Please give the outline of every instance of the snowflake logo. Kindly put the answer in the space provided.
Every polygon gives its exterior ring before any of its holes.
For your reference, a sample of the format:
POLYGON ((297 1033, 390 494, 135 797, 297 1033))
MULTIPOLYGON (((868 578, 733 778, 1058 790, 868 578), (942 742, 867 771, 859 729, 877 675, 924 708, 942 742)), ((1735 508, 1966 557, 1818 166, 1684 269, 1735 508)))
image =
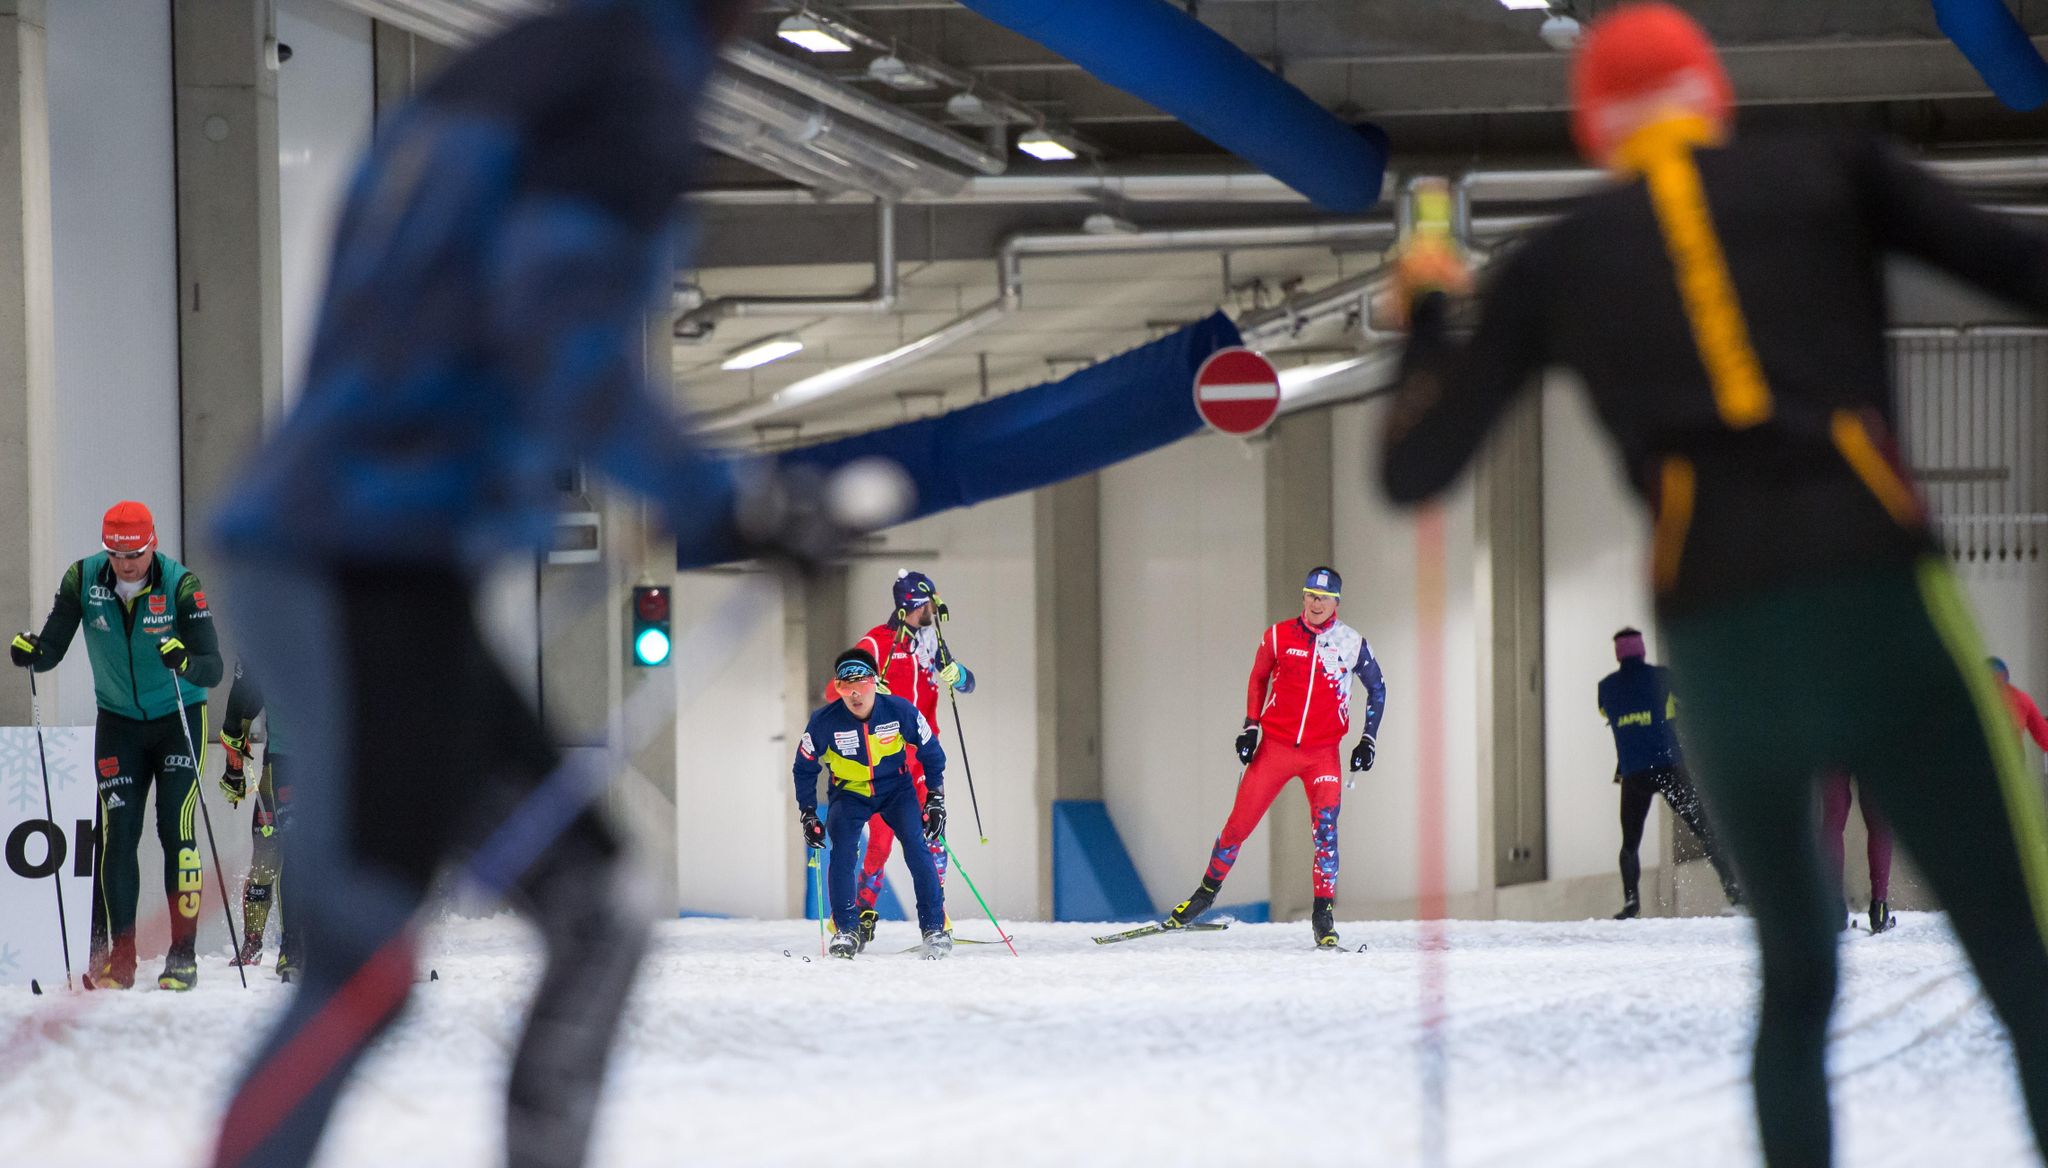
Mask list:
POLYGON ((20 953, 12 946, 0 942, 0 976, 11 975, 19 971, 20 953))
POLYGON ((45 730, 41 749, 33 728, 14 728, 0 732, 0 788, 7 804, 19 813, 30 814, 42 806, 42 782, 45 756, 49 758, 48 773, 52 789, 69 789, 79 778, 71 749, 77 740, 77 732, 69 728, 45 730))

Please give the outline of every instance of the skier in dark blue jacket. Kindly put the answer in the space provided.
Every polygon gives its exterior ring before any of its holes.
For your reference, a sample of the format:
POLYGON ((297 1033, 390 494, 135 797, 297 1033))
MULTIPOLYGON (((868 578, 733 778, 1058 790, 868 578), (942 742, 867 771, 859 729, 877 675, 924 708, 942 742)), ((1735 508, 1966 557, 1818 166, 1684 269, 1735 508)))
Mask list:
POLYGON ((1599 709, 1613 732, 1618 760, 1615 781, 1622 786, 1620 816, 1623 840, 1619 858, 1625 901, 1615 920, 1639 916, 1640 847, 1648 812, 1659 793, 1701 841, 1732 905, 1740 902, 1739 888, 1716 843, 1698 794, 1686 774, 1674 725, 1678 707, 1666 667, 1648 664, 1643 633, 1626 627, 1615 634, 1614 647, 1620 667, 1598 683, 1599 709))
MULTIPOLYGON (((852 958, 860 949, 855 872, 861 857, 859 835, 872 817, 878 816, 899 836, 943 844, 946 816, 943 792, 944 753, 927 720, 908 699, 877 692, 878 674, 876 660, 862 648, 842 652, 833 665, 838 698, 814 712, 799 743, 792 767, 801 829, 808 848, 831 847, 827 887, 836 931, 827 950, 835 957, 852 958), (817 781, 821 771, 829 775, 830 802, 826 819, 817 813, 817 781), (913 756, 922 769, 925 792, 922 807, 911 763, 913 756)), ((928 849, 902 849, 916 892, 918 918, 926 959, 943 958, 952 948, 938 869, 928 849)))

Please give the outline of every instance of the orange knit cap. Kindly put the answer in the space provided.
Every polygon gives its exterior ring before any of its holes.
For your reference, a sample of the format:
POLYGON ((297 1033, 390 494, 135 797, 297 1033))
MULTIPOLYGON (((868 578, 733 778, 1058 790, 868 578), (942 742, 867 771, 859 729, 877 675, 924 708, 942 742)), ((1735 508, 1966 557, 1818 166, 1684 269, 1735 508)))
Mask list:
POLYGON ((1712 42, 1693 19, 1672 5, 1653 0, 1617 6, 1591 23, 1574 59, 1571 74, 1574 138, 1585 158, 1601 165, 1628 134, 1661 107, 1674 106, 1702 114, 1717 123, 1726 123, 1733 105, 1733 89, 1712 42))

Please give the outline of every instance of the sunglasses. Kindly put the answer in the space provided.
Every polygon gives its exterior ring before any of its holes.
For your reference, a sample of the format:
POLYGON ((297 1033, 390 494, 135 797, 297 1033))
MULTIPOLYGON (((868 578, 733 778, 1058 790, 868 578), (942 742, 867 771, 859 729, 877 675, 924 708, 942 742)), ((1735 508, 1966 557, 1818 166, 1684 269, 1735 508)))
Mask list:
POLYGON ((1336 600, 1340 599, 1339 594, 1319 591, 1310 589, 1304 589, 1304 593, 1305 597, 1331 600, 1336 600))
POLYGON ((147 555, 150 549, 146 548, 130 552, 124 552, 108 550, 107 554, 113 559, 126 561, 139 559, 147 555))

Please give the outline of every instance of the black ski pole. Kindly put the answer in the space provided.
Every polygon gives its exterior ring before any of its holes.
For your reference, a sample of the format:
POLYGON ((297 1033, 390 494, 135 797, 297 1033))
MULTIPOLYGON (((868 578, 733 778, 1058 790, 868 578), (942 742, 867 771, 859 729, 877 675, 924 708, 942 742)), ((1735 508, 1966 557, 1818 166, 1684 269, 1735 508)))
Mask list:
MULTIPOLYGON (((54 808, 51 796, 43 733, 40 719, 39 700, 33 668, 28 671, 32 700, 32 718, 36 735, 47 819, 56 831, 56 839, 64 838, 64 834, 54 817, 54 808)), ((67 992, 74 987, 69 957, 68 926, 62 891, 62 863, 53 866, 51 877, 55 890, 67 992)), ((53 839, 51 852, 57 852, 57 845, 53 839)))
MULTIPOLYGON (((948 695, 956 727, 956 741, 959 746, 963 770, 965 774, 980 843, 986 846, 989 842, 982 825, 968 751, 964 739, 964 731, 958 710, 956 694, 949 684, 948 695)), ((942 633, 938 633, 939 650, 942 664, 941 668, 953 662, 950 650, 946 647, 942 633)))
MULTIPOLYGON (((174 689, 178 698, 177 718, 188 746, 188 756, 194 771, 197 797, 220 892, 222 907, 229 933, 229 944, 239 952, 239 937, 228 901, 230 896, 221 866, 219 853, 204 792, 204 777, 200 767, 200 756, 192 737, 186 707, 183 701, 182 683, 174 677, 174 689)), ((237 962, 236 969, 243 988, 247 988, 246 968, 237 962)))

